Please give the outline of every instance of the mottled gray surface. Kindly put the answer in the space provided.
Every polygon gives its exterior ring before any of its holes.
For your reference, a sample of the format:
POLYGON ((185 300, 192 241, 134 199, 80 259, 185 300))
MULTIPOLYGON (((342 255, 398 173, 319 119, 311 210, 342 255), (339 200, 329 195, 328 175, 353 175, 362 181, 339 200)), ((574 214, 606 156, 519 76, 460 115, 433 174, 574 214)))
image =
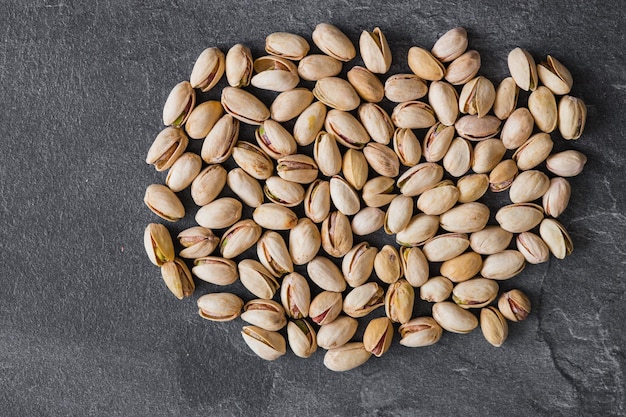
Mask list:
MULTIPOLYGON (((429 416, 476 415, 625 416, 624 379, 626 334, 624 304, 625 179, 624 110, 626 92, 624 15, 601 1, 525 1, 502 5, 500 1, 446 3, 442 1, 365 2, 333 1, 309 2, 97 1, 48 0, 36 2, 4 1, 0 29, 0 95, 2 99, 0 153, 0 254, 0 416, 243 416, 429 416), (225 50, 238 41, 250 45, 256 57, 262 53, 262 38, 281 29, 308 37, 318 22, 335 23, 355 41, 362 29, 383 28, 394 52, 393 72, 406 71, 405 55, 411 45, 430 47, 439 36, 456 25, 468 28, 471 47, 482 52, 482 73, 497 82, 507 75, 506 54, 517 45, 529 49, 537 60, 550 52, 570 68, 576 82, 572 93, 586 100, 589 112, 584 138, 572 143, 557 142, 557 149, 576 148, 589 156, 583 175, 572 179, 572 203, 561 219, 571 233, 576 250, 568 259, 530 267, 501 288, 524 288, 533 302, 533 311, 528 321, 510 326, 510 338, 500 350, 487 345, 478 329, 467 336, 445 334, 438 345, 421 349, 406 349, 397 344, 384 356, 346 374, 332 373, 322 366, 323 350, 304 361, 291 353, 270 364, 252 355, 239 336, 241 321, 215 325, 197 317, 195 302, 198 296, 218 288, 201 283, 193 297, 179 303, 164 287, 158 269, 148 262, 141 242, 145 224, 158 220, 141 202, 146 185, 166 178, 144 163, 145 153, 159 130, 162 105, 173 84, 188 77, 194 60, 203 48, 215 45, 225 50)), ((174 234, 192 224, 193 210, 185 220, 170 227, 174 234)), ((429 306, 419 304, 415 314, 428 313, 429 306)), ((187 190, 180 195, 192 207, 187 190)), ((241 286, 232 290, 249 298, 241 286)))

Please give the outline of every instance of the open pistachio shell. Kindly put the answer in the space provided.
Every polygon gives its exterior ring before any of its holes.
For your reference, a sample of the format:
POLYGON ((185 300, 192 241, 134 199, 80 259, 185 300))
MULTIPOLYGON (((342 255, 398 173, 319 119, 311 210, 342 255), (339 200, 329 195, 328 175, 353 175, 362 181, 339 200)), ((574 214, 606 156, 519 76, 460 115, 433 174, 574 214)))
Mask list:
POLYGON ((179 83, 172 89, 167 98, 163 110, 163 123, 167 126, 180 127, 184 125, 195 105, 196 100, 195 91, 188 81, 183 81, 179 83))
POLYGON ((253 61, 251 52, 249 48, 241 44, 237 44, 229 49, 225 59, 225 71, 228 83, 232 87, 247 87, 250 83, 253 71, 253 61))
POLYGON ((390 319, 386 317, 382 317, 371 320, 368 324, 365 330, 363 338, 363 344, 366 350, 377 357, 381 356, 388 351, 391 345, 393 337, 393 325, 390 319))
POLYGON ((303 319, 298 319, 289 322, 287 326, 287 332, 289 344, 295 355, 302 358, 309 358, 317 349, 317 344, 315 331, 309 322, 303 319))
POLYGON ((158 184, 153 184, 147 187, 144 197, 144 202, 151 211, 160 217, 171 222, 176 222, 185 216, 185 209, 179 198, 169 188, 164 185, 158 184))
POLYGON ((494 306, 489 306, 482 309, 480 315, 480 325, 483 335, 488 342, 495 347, 500 347, 508 337, 508 324, 501 312, 494 306))
POLYGON ((525 267, 525 258, 519 251, 509 249, 498 253, 487 256, 484 260, 482 268, 480 272, 483 277, 495 280, 505 280, 520 274, 525 267))
POLYGON ((244 326, 241 332, 245 342, 253 352, 263 359, 270 361, 277 359, 286 353, 286 345, 284 337, 280 333, 268 331, 255 326, 244 326))
POLYGON ((324 365, 330 370, 339 372, 348 371, 362 365, 370 358, 371 354, 370 352, 366 350, 362 342, 350 342, 339 347, 328 350, 324 357, 324 365))
POLYGON ((396 74, 391 76, 385 81, 384 88, 385 97, 390 101, 395 103, 399 103, 407 101, 411 101, 419 99, 423 97, 427 94, 428 90, 426 83, 415 74, 396 74))
POLYGON ((567 68, 555 58, 549 55, 548 55, 545 61, 542 62, 537 65, 537 72, 539 80, 556 95, 564 95, 570 92, 573 82, 573 77, 567 68))
POLYGON ((241 121, 248 124, 254 125, 258 125, 270 117, 270 110, 260 100, 250 93, 240 88, 232 87, 227 87, 222 90, 221 99, 221 103, 225 111, 241 121))
POLYGON ((401 325, 398 330, 401 336, 400 344, 407 347, 423 347, 432 345, 436 343, 440 340, 443 330, 441 326, 431 317, 417 317, 401 325))
POLYGON ((222 51, 215 47, 211 47, 204 50, 198 57, 195 63, 190 76, 190 83, 193 88, 198 88, 203 92, 207 92, 217 84, 223 76, 225 69, 225 57, 222 51))
POLYGON ((172 239, 168 230, 164 225, 157 223, 149 223, 144 232, 144 247, 149 258, 152 263, 157 266, 161 266, 167 262, 173 261, 175 256, 172 239))
POLYGON ((358 321, 352 317, 344 316, 340 316, 332 322, 321 326, 318 331, 317 336, 317 340, 318 346, 328 350, 342 346, 349 342, 357 331, 358 321))
POLYGON ((348 37, 339 29, 335 26, 327 23, 319 23, 316 27, 312 34, 312 40, 319 49, 326 54, 338 60, 346 62, 352 60, 356 55, 356 49, 348 37))
POLYGON ((362 31, 359 42, 359 46, 362 58, 366 67, 374 73, 383 74, 389 70, 392 60, 392 54, 388 44, 386 38, 380 28, 376 27, 372 32, 362 31))
POLYGON ((452 298, 455 303, 461 307, 466 309, 475 308, 481 308, 486 306, 494 300, 498 294, 499 286, 496 281, 490 279, 480 278, 475 278, 456 284, 452 293, 452 298))
POLYGON ((158 134, 148 152, 146 159, 146 163, 154 165, 156 171, 164 171, 170 168, 175 162, 185 151, 189 142, 189 139, 182 129, 178 129, 173 127, 167 127, 158 134))
POLYGON ((213 284, 223 286, 233 284, 238 278, 238 273, 236 264, 232 260, 214 256, 208 256, 194 260, 194 267, 191 269, 193 274, 202 280, 213 284))
POLYGON ((464 334, 469 333, 478 326, 478 320, 474 314, 469 311, 462 308, 452 302, 446 301, 444 302, 435 303, 432 309, 432 314, 435 321, 444 329, 451 332, 464 334))
POLYGON ((320 101, 331 108, 344 111, 350 111, 356 109, 360 103, 360 98, 352 85, 347 81, 338 77, 326 77, 317 81, 313 90, 314 96, 320 101))
POLYGON ((310 48, 308 42, 302 37, 293 33, 281 32, 276 32, 267 36, 265 40, 265 51, 269 54, 292 60, 299 60, 306 56, 310 48))
POLYGON ((228 293, 210 293, 202 296, 198 299, 197 303, 199 314, 201 317, 208 320, 221 322, 233 320, 239 316, 244 304, 243 300, 234 294, 228 293))
POLYGON ((468 45, 467 31, 462 27, 458 27, 450 30, 440 37, 435 43, 431 51, 432 55, 444 63, 450 62, 462 55, 465 51, 468 45))
POLYGON ((509 53, 507 61, 510 73, 516 83, 522 90, 529 91, 529 90, 534 91, 537 87, 538 83, 537 68, 534 60, 528 51, 525 50, 518 47, 514 49, 509 53))

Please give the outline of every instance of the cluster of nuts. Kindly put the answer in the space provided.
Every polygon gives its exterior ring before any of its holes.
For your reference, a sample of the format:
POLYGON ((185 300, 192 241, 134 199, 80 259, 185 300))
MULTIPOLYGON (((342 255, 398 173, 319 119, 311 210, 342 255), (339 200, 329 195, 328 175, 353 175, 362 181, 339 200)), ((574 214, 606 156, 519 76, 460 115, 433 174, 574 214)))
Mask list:
POLYGON ((572 251, 572 240, 556 218, 566 209, 570 196, 568 177, 580 174, 587 158, 573 149, 553 154, 551 132, 558 130, 563 139, 579 139, 585 126, 586 108, 582 100, 568 95, 572 85, 571 73, 552 56, 537 65, 529 53, 517 47, 507 56, 510 75, 495 88, 489 79, 477 75, 481 64, 479 52, 469 49, 466 31, 456 27, 442 36, 430 51, 416 46, 407 51, 411 74, 395 74, 382 81, 377 74, 388 73, 392 55, 382 30, 363 31, 358 45, 364 65, 347 70, 347 80, 337 76, 358 51, 348 37, 331 24, 318 24, 311 38, 322 53, 309 55, 310 45, 302 36, 276 32, 265 38, 267 55, 253 60, 250 49, 238 43, 225 55, 217 48, 204 49, 195 63, 189 80, 176 85, 165 102, 163 121, 167 127, 155 138, 146 160, 159 171, 169 170, 165 183, 148 186, 144 202, 157 216, 173 222, 185 217, 185 208, 176 194, 189 186, 194 203, 199 206, 195 219, 198 225, 177 235, 182 249, 177 258, 168 228, 154 222, 145 229, 145 247, 151 261, 160 267, 167 287, 180 299, 194 293, 193 276, 221 287, 239 281, 256 298, 245 303, 239 296, 226 292, 205 294, 198 299, 199 315, 213 321, 244 319, 243 339, 256 354, 270 361, 286 353, 284 326, 292 352, 301 357, 311 356, 318 346, 328 350, 323 363, 335 372, 351 369, 389 350, 396 322, 403 346, 427 346, 439 341, 443 330, 467 334, 480 325, 483 335, 491 345, 501 346, 509 334, 507 322, 525 320, 531 309, 529 298, 517 288, 500 294, 498 282, 518 275, 526 265, 547 262, 550 253, 561 260, 572 251), (494 216, 498 224, 488 225, 491 210, 478 200, 489 190, 496 193, 508 190, 511 204, 501 207, 494 216), (377 248, 366 242, 354 243, 354 235, 367 236, 382 228, 398 243, 377 248), (229 86, 222 89, 220 101, 196 102, 196 89, 209 92, 225 73, 229 86), (385 316, 369 320, 361 342, 352 341, 360 318, 384 305, 385 316), (269 107, 245 88, 250 86, 279 93, 269 107), (413 317, 415 297, 432 303, 432 317, 413 317), (256 144, 239 138, 240 123, 256 125, 256 144), (200 155, 186 151, 190 138, 204 141, 200 155), (258 258, 233 260, 255 245, 258 258), (519 90, 530 91, 526 107, 518 107, 519 90), (241 219, 243 204, 254 208, 252 219, 241 219), (378 103, 385 98, 395 105, 390 115, 378 103), (227 172, 221 164, 231 157, 238 167, 227 172), (239 199, 219 196, 226 184, 239 199), (316 82, 313 90, 298 86, 302 80, 316 82), (306 265, 306 276, 294 271, 294 265, 306 265), (297 151, 313 143, 312 156, 297 151), (302 207, 306 217, 299 218, 292 208, 302 207), (323 290, 312 298, 311 284, 323 290), (543 163, 553 178, 536 168, 543 163), (191 272, 182 258, 193 259, 191 272), (277 231, 290 231, 287 241, 277 231), (430 276, 437 264, 439 276, 430 276), (224 228, 221 238, 213 232, 224 228), (284 124, 294 122, 291 132, 284 124))

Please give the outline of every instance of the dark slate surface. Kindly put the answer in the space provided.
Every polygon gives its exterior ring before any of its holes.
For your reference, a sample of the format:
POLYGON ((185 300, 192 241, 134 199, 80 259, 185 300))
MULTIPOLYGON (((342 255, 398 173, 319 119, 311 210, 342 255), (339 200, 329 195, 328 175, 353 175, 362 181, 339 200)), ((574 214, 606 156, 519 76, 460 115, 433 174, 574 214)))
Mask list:
MULTIPOLYGON (((290 1, 253 2, 153 1, 148 2, 47 0, 4 2, 0 39, 1 146, 0 159, 0 253, 0 416, 243 416, 415 416, 485 415, 608 416, 625 415, 624 385, 626 333, 624 323, 625 196, 624 107, 626 96, 624 15, 601 1, 525 1, 502 5, 500 1, 449 3, 441 1, 364 2, 326 1, 297 4, 290 1), (172 86, 188 77, 196 56, 206 47, 215 45, 225 50, 239 41, 251 46, 256 57, 262 53, 263 37, 275 31, 290 31, 308 37, 318 22, 335 23, 356 41, 361 30, 381 26, 395 54, 391 73, 408 70, 404 59, 410 45, 430 47, 446 30, 461 25, 468 29, 471 47, 482 52, 482 74, 497 82, 507 75, 506 55, 516 45, 528 49, 537 60, 550 52, 568 66, 576 80, 572 93, 586 100, 589 112, 586 133, 578 142, 557 142, 556 149, 576 148, 590 157, 582 175, 572 179, 572 203, 561 219, 572 234, 576 250, 568 259, 529 267, 518 277, 502 283, 502 289, 520 287, 530 295, 534 310, 526 322, 511 325, 509 339, 500 350, 487 345, 478 329, 467 336, 446 334, 436 346, 420 349, 405 349, 396 342, 386 355, 348 373, 332 373, 323 366, 321 349, 308 361, 289 353, 276 362, 263 362, 245 346, 239 333, 241 320, 221 325, 201 320, 194 305, 198 296, 218 288, 199 282, 194 297, 181 302, 173 298, 144 254, 142 239, 145 224, 158 220, 141 202, 146 185, 164 182, 165 175, 144 164, 145 154, 160 128, 161 108, 172 86)), ((186 219, 169 227, 173 234, 192 225, 193 208, 186 219)), ((430 307, 419 303, 415 313, 427 313, 430 307)), ((240 285, 231 290, 250 299, 240 285)), ((188 190, 181 197, 191 207, 188 190)), ((389 238, 377 234, 377 244, 389 238)))

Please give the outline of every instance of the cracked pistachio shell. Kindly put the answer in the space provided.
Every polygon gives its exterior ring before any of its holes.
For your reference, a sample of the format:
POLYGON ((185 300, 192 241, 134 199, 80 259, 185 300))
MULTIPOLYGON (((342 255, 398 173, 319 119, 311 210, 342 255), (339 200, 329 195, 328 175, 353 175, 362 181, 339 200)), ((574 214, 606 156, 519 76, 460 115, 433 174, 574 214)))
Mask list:
POLYGON ((430 302, 441 302, 447 300, 451 295, 454 285, 448 278, 441 276, 436 276, 427 280, 420 288, 420 298, 425 301, 430 302))
POLYGON ((195 226, 181 231, 177 236, 180 244, 185 248, 178 255, 183 258, 193 259, 208 256, 217 248, 220 240, 210 229, 199 226, 195 226))
POLYGON ((464 309, 477 308, 481 308, 486 306, 494 300, 498 294, 499 286, 496 281, 490 279, 480 278, 475 278, 456 284, 452 292, 452 298, 455 303, 464 309))
POLYGON ((275 98, 270 107, 270 114, 272 119, 281 122, 285 122, 295 118, 301 114, 313 102, 314 96, 307 88, 295 88, 295 89, 287 91, 281 93, 275 98))
POLYGON ((147 254, 151 262, 155 265, 161 267, 164 263, 174 261, 175 255, 172 239, 169 231, 164 225, 156 223, 151 223, 146 226, 144 233, 144 246, 147 254))
POLYGON ((341 170, 346 180, 355 190, 361 190, 366 182, 368 177, 369 166, 363 152, 355 149, 349 149, 344 153, 343 157, 341 170))
POLYGON ((503 316, 510 321, 516 322, 525 320, 528 316, 531 310, 531 303, 527 296, 521 291, 517 289, 513 289, 501 295, 498 300, 498 307, 503 316))
POLYGON ((387 316, 391 321, 399 323, 405 323, 410 320, 413 312, 414 300, 415 298, 414 289, 412 285, 404 279, 401 279, 389 285, 385 297, 385 311, 387 316))
POLYGON ((274 168, 273 162, 269 156, 260 148, 246 141, 238 141, 233 149, 232 155, 237 165, 243 169, 247 174, 258 180, 263 180, 268 178, 272 175, 274 168))
POLYGON ((325 252, 334 257, 339 258, 344 256, 353 247, 353 236, 349 220, 344 214, 338 211, 335 211, 330 213, 326 219, 322 222, 321 231, 321 236, 322 246, 325 252))
POLYGON ((319 325, 329 324, 337 318, 342 311, 342 295, 338 292, 324 291, 320 293, 311 301, 309 309, 309 315, 312 321, 319 325))
POLYGON ((349 148, 356 149, 361 149, 371 140, 364 126, 351 114, 347 112, 334 109, 328 112, 326 117, 324 126, 326 131, 333 134, 338 142, 349 148))
POLYGON ((417 100, 427 95, 428 89, 426 83, 414 74, 396 74, 391 76, 385 81, 384 88, 385 97, 390 101, 396 103, 417 100))
POLYGON ((397 127, 402 128, 417 129, 428 128, 435 124, 436 122, 434 111, 430 105, 420 101, 408 101, 397 104, 392 111, 391 118, 393 122, 397 127))
POLYGON ((360 236, 368 235, 375 232, 383 227, 385 212, 378 208, 374 207, 365 207, 356 214, 354 216, 351 223, 352 229, 354 234, 360 236))
POLYGON ((439 165, 433 162, 425 162, 410 168, 401 175, 397 181, 397 185, 401 193, 410 197, 417 196, 434 186, 442 180, 443 176, 443 168, 439 165))
POLYGON ((440 340, 443 330, 439 324, 431 317, 417 317, 400 326, 398 330, 401 337, 400 344, 407 347, 423 347, 432 345, 436 343, 440 340))
POLYGON ((393 178, 398 176, 400 163, 398 157, 392 149, 381 143, 369 142, 362 151, 370 167, 380 175, 393 178))
POLYGON ((445 230, 456 233, 472 233, 481 230, 486 226, 490 213, 489 208, 484 204, 477 202, 471 202, 458 205, 440 216, 440 225, 445 230))
POLYGON ((346 215, 355 215, 360 209, 360 200, 358 195, 354 189, 350 186, 348 182, 339 175, 335 175, 330 180, 330 194, 331 200, 336 208, 342 213, 346 215))
POLYGON ((261 235, 261 227, 249 218, 236 223, 227 230, 223 235, 220 244, 220 252, 222 256, 229 259, 237 256, 244 252, 256 243, 261 235))
POLYGON ((199 315, 203 318, 208 320, 220 322, 233 320, 239 316, 244 304, 243 300, 237 296, 231 293, 209 293, 198 298, 197 303, 199 315))
POLYGON ((346 282, 340 269, 328 258, 321 256, 317 256, 307 263, 307 273, 309 277, 317 286, 326 291, 343 292, 346 288, 346 282))
POLYGON ((528 108, 533 116, 536 126, 542 131, 548 133, 552 132, 556 128, 558 115, 556 101, 553 93, 546 86, 539 86, 530 95, 528 99, 528 108))
POLYGON ((417 247, 401 247, 399 251, 405 278, 413 287, 419 287, 427 281, 429 276, 429 267, 428 262, 422 251, 417 247))
MULTIPOLYGON (((241 218, 242 204, 236 199, 228 197, 213 200, 210 195, 204 193, 203 201, 210 200, 210 202, 202 206, 197 212, 195 218, 196 222, 200 225, 212 229, 219 229, 229 227, 241 218)), ((219 174, 213 175, 213 178, 217 178, 216 183, 221 191, 224 176, 225 172, 223 168, 219 167, 219 174)), ((192 193, 193 196, 193 188, 192 193)))
POLYGON ((466 281, 475 276, 480 272, 483 262, 482 257, 477 253, 469 251, 442 263, 440 267, 440 274, 453 282, 458 283, 466 281))
POLYGON ((292 60, 299 60, 306 56, 310 48, 308 42, 302 37, 293 33, 281 32, 276 32, 267 36, 265 40, 265 51, 269 54, 292 60))
POLYGON ((361 34, 359 42, 359 45, 361 56, 365 65, 371 72, 379 74, 384 74, 389 71, 392 61, 392 54, 385 36, 380 28, 376 27, 371 33, 364 30, 361 34))
POLYGON ((469 50, 451 62, 448 66, 445 73, 445 80, 454 85, 461 85, 466 83, 475 77, 481 66, 481 58, 479 53, 475 50, 469 50))
POLYGON ((412 72, 420 78, 424 80, 433 81, 440 80, 444 77, 445 71, 443 64, 428 51, 426 49, 415 46, 409 49, 408 54, 408 64, 412 72))
POLYGON ((496 220, 504 230, 506 230, 512 233, 521 233, 530 230, 539 224, 543 220, 544 216, 542 207, 536 204, 528 203, 517 203, 501 207, 496 214, 496 220))
POLYGON ((270 361, 277 359, 286 353, 286 343, 284 337, 279 333, 265 330, 255 326, 244 326, 241 333, 245 342, 255 354, 264 359, 270 361))
POLYGON ((171 222, 176 222, 185 216, 185 209, 179 198, 169 188, 164 185, 158 184, 153 184, 147 187, 144 197, 144 202, 151 211, 160 217, 171 222))
POLYGON ((358 318, 363 317, 384 304, 384 289, 374 282, 369 282, 353 289, 345 296, 343 304, 343 309, 345 313, 354 318, 358 318))
POLYGON ((493 106, 493 111, 496 116, 497 117, 502 120, 507 119, 516 108, 519 94, 519 88, 512 77, 508 77, 501 81, 496 90, 495 100, 493 106))
POLYGON ((347 81, 338 77, 326 77, 317 81, 313 90, 314 96, 321 102, 334 109, 344 111, 350 111, 356 109, 360 103, 360 97, 351 84, 347 81))
POLYGON ((330 189, 329 182, 319 179, 311 183, 307 189, 303 203, 305 215, 315 223, 319 223, 326 219, 330 210, 330 189))
POLYGON ((463 233, 446 233, 444 234, 436 235, 425 243, 422 250, 427 259, 431 262, 443 262, 454 258, 462 254, 469 246, 469 240, 467 235, 463 233))
POLYGON ((541 198, 548 189, 550 184, 550 180, 547 175, 540 171, 536 170, 528 170, 520 173, 512 183, 509 192, 510 200, 514 203, 518 203, 531 202, 540 198, 541 198))
POLYGON ((491 115, 487 115, 483 117, 479 117, 476 115, 466 115, 457 120, 455 124, 455 129, 460 136, 471 141, 479 141, 491 138, 499 133, 501 121, 496 117, 491 115))
POLYGON ((505 147, 502 140, 495 138, 494 138, 481 141, 475 144, 473 152, 472 169, 475 173, 481 174, 488 173, 495 168, 502 159, 506 151, 505 147))
POLYGON ((459 97, 454 87, 450 84, 444 81, 435 81, 430 84, 428 95, 428 100, 435 114, 438 121, 447 126, 453 126, 459 115, 459 97))
POLYGON ((237 44, 230 48, 225 57, 225 71, 228 84, 232 87, 247 87, 250 83, 253 71, 253 60, 251 52, 249 48, 241 44, 237 44))
POLYGON ((500 347, 504 343, 508 336, 508 323, 500 311, 495 306, 490 306, 485 308, 481 309, 480 318, 480 325, 483 335, 488 342, 495 347, 500 347))
POLYGON ((516 149, 527 141, 533 132, 535 120, 529 110, 525 107, 521 107, 512 112, 504 124, 500 135, 502 143, 506 149, 516 149))
POLYGON ((545 61, 542 62, 537 65, 537 74, 540 81, 556 95, 564 95, 569 93, 573 84, 573 79, 571 74, 567 68, 555 58, 549 55, 548 55, 545 61))
POLYGON ((189 141, 187 136, 182 129, 167 127, 160 132, 155 139, 148 152, 146 159, 146 163, 153 165, 157 171, 164 171, 170 168, 174 163, 185 151, 189 141))
POLYGON ((411 218, 407 226, 396 234, 396 242, 403 246, 419 246, 424 244, 427 240, 431 238, 437 233, 439 226, 439 216, 435 216, 427 215, 423 213, 419 213, 411 218))
POLYGON ((512 157, 512 159, 517 163, 519 170, 525 170, 532 169, 546 160, 553 148, 553 142, 549 134, 541 132, 532 136, 516 150, 512 157))
POLYGON ((359 118, 372 140, 380 144, 387 145, 390 141, 395 131, 395 128, 391 119, 387 112, 379 106, 373 103, 365 103, 359 106, 358 112, 359 118))
POLYGON ((470 246, 473 251, 482 255, 489 255, 501 252, 506 249, 509 245, 513 236, 512 233, 503 229, 499 226, 486 226, 482 231, 475 232, 470 235, 470 246))
POLYGON ((355 66, 346 74, 349 82, 360 97, 364 100, 371 103, 378 103, 384 98, 384 88, 382 82, 378 79, 379 78, 366 68, 359 66, 355 66))
POLYGON ((269 331, 277 331, 283 328, 287 323, 287 321, 283 307, 278 303, 272 300, 262 299, 254 299, 247 302, 243 307, 243 312, 240 317, 243 321, 269 331))
POLYGON ((184 125, 195 105, 196 100, 195 91, 187 80, 179 83, 172 89, 167 98, 163 110, 163 124, 167 126, 180 127, 184 125))
POLYGON ((317 349, 316 332, 307 320, 301 319, 296 319, 298 320, 290 321, 287 325, 287 332, 289 344, 295 355, 302 358, 309 358, 317 349))
POLYGON ((529 52, 518 47, 512 50, 509 54, 507 59, 509 71, 516 83, 522 90, 529 91, 529 90, 533 91, 537 88, 538 82, 537 67, 533 58, 529 52))
POLYGON ((282 92, 290 90, 296 87, 300 81, 299 78, 296 65, 292 62, 286 59, 275 56, 266 56, 255 59, 253 66, 256 73, 251 79, 250 84, 257 88, 278 92, 282 92))
POLYGON ((240 280, 246 289, 256 296, 260 298, 269 300, 273 298, 280 285, 272 274, 258 261, 251 259, 243 259, 238 264, 238 269, 240 280))
POLYGON ((516 237, 516 245, 518 250, 524 257, 527 262, 531 264, 538 264, 548 261, 550 252, 548 247, 544 241, 540 237, 533 233, 529 232, 523 232, 516 237))
POLYGON ((193 274, 202 280, 213 284, 222 286, 229 285, 237 281, 238 275, 237 266, 235 262, 229 259, 213 256, 209 256, 205 257, 194 259, 194 266, 192 269, 193 274))
POLYGON ((261 123, 255 132, 256 141, 262 150, 272 158, 277 160, 285 156, 293 154, 297 151, 297 145, 292 135, 279 123, 270 119, 261 123))
POLYGON ((256 208, 253 213, 253 220, 260 226, 266 229, 273 230, 290 230, 298 223, 298 217, 290 208, 274 203, 265 203, 256 208))
POLYGON ((443 159, 443 165, 445 170, 454 177, 459 177, 465 174, 470 169, 473 158, 473 148, 469 141, 459 137, 453 139, 447 152, 443 159))
POLYGON ((393 135, 393 148, 401 164, 405 166, 412 167, 419 163, 422 154, 420 143, 419 141, 411 129, 401 128, 397 128, 393 135))
POLYGON ((281 301, 286 313, 291 318, 296 319, 300 319, 308 316, 311 299, 310 289, 307 280, 301 275, 295 272, 292 272, 284 277, 281 286, 281 291, 280 293, 281 301))
POLYGON ((301 78, 307 81, 316 81, 324 78, 337 76, 341 71, 343 66, 342 62, 330 56, 322 54, 313 54, 305 57, 298 63, 298 73, 301 78))
POLYGON ((226 87, 222 90, 221 99, 221 103, 225 111, 237 119, 247 124, 254 125, 259 125, 270 117, 269 109, 258 99, 250 93, 240 88, 232 87, 226 87))
POLYGON ((341 171, 342 157, 334 135, 321 130, 316 137, 313 149, 314 158, 322 174, 326 176, 333 176, 337 174, 341 171))
POLYGON ((546 168, 553 173, 562 177, 572 177, 581 173, 587 161, 587 157, 580 152, 573 150, 567 150, 549 156, 546 160, 546 168))
POLYGON ((308 106, 297 118, 293 128, 293 135, 294 139, 299 146, 306 146, 313 142, 323 126, 326 115, 326 106, 321 102, 317 101, 308 106))
POLYGON ((376 255, 374 262, 374 269, 378 278, 385 283, 390 284, 401 278, 403 274, 402 262, 398 251, 394 246, 388 245, 384 245, 376 255))
POLYGON ((368 323, 363 336, 363 343, 366 350, 377 357, 379 357, 389 350, 392 342, 394 332, 393 325, 390 319, 386 317, 382 317, 373 319, 368 323))
POLYGON ((586 123, 587 109, 582 99, 566 95, 561 98, 558 109, 558 124, 559 130, 563 138, 568 140, 577 139, 582 135, 586 123))
POLYGON ((352 317, 340 316, 332 322, 321 326, 318 331, 317 336, 317 342, 318 346, 328 350, 342 346, 349 342, 356 332, 358 325, 358 321, 352 317))
POLYGON ((194 139, 204 139, 209 133, 218 120, 223 116, 223 109, 221 104, 219 101, 209 100, 198 105, 192 110, 185 124, 185 130, 189 136, 194 139))
POLYGON ((326 23, 319 23, 316 27, 312 34, 312 40, 319 49, 326 54, 338 60, 346 62, 352 60, 356 55, 356 49, 350 40, 340 29, 333 25, 326 23))
POLYGON ((564 259, 566 256, 571 254, 573 250, 573 243, 566 229, 557 221, 553 219, 544 219, 541 223, 539 231, 541 237, 547 245, 554 256, 559 259, 564 259))
POLYGON ((369 279, 372 274, 375 258, 378 250, 367 242, 361 242, 348 251, 342 260, 342 271, 347 284, 354 288, 364 284, 369 279))
POLYGON ((525 258, 518 250, 504 250, 504 251, 494 254, 488 256, 484 259, 482 268, 480 272, 483 277, 495 280, 505 280, 520 274, 525 267, 525 258))
POLYGON ((333 371, 340 372, 348 371, 364 364, 371 357, 371 353, 366 350, 362 342, 350 342, 339 347, 328 350, 324 357, 324 365, 329 369, 333 371))
POLYGON ((263 191, 259 182, 248 174, 241 168, 234 168, 229 171, 227 175, 227 185, 239 199, 243 201, 247 206, 255 208, 259 206, 263 203, 263 191))
POLYGON ((303 218, 298 220, 297 225, 292 228, 289 235, 289 250, 292 260, 295 265, 304 265, 311 261, 317 254, 321 246, 321 235, 316 225, 309 218, 303 218))
POLYGON ((436 58, 445 63, 450 62, 462 55, 467 48, 468 44, 467 33, 465 29, 461 27, 457 27, 448 31, 437 40, 432 49, 431 52, 436 58))
POLYGON ((510 159, 502 161, 489 173, 489 187, 492 192, 501 192, 509 189, 517 176, 519 171, 516 162, 510 159))
POLYGON ((288 155, 278 159, 276 170, 278 175, 285 180, 300 184, 308 184, 314 181, 318 175, 318 166, 312 158, 303 154, 294 154, 292 155, 288 155))
POLYGON ((401 231, 407 227, 413 215, 413 207, 414 203, 412 198, 402 195, 398 195, 390 203, 384 218, 384 229, 387 234, 395 234, 401 231))
POLYGON ((492 82, 483 76, 478 76, 464 85, 459 98, 459 110, 463 113, 484 117, 491 109, 495 101, 496 92, 492 82))
POLYGON ((385 177, 376 177, 368 181, 363 185, 362 194, 362 199, 368 207, 381 207, 391 202, 395 198, 397 194, 393 193, 394 189, 394 182, 393 178, 385 177))
POLYGON ((545 213, 550 216, 556 218, 565 211, 568 205, 571 193, 571 187, 569 182, 564 178, 561 177, 551 178, 549 187, 543 196, 542 201, 545 213))
MULTIPOLYGON (((287 273, 293 273, 293 264, 286 244, 281 235, 274 231, 267 230, 257 242, 257 255, 259 260, 268 271, 277 278, 287 273)), ((283 286, 285 282, 283 279, 283 286)))
POLYGON ((478 326, 478 320, 473 313, 460 307, 455 303, 448 301, 434 303, 432 310, 433 319, 444 329, 450 332, 464 334, 470 333, 473 330, 478 326))
POLYGON ((225 57, 222 51, 215 47, 211 47, 202 51, 195 63, 190 76, 190 83, 193 88, 199 88, 202 92, 206 92, 213 88, 221 79, 225 70, 225 57))
POLYGON ((458 203, 467 203, 476 201, 484 195, 489 188, 489 177, 485 174, 470 174, 462 177, 458 180, 456 186, 459 191, 458 203))
POLYGON ((221 163, 229 158, 238 139, 239 133, 239 121, 230 115, 226 114, 220 118, 208 134, 204 140, 201 152, 202 160, 209 164, 217 163, 221 163))
POLYGON ((227 172, 220 164, 213 164, 206 167, 197 175, 191 184, 191 195, 195 204, 199 206, 205 206, 214 200, 221 192, 226 182, 227 172))
POLYGON ((422 146, 425 160, 429 162, 437 162, 444 158, 454 137, 455 129, 451 126, 447 126, 438 122, 429 129, 424 138, 422 146))

